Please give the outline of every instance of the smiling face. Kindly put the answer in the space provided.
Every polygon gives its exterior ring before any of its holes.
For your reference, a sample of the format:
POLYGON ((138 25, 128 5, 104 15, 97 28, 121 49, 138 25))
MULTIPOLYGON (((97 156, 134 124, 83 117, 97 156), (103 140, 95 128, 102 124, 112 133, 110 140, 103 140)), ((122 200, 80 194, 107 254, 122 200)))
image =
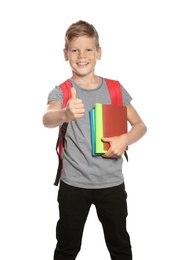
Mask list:
POLYGON ((66 61, 69 61, 69 63, 72 69, 73 75, 84 76, 94 73, 95 66, 97 61, 101 59, 101 48, 96 46, 96 42, 94 37, 82 36, 75 38, 69 42, 68 41, 68 46, 67 50, 65 47, 64 52, 64 57, 66 61))

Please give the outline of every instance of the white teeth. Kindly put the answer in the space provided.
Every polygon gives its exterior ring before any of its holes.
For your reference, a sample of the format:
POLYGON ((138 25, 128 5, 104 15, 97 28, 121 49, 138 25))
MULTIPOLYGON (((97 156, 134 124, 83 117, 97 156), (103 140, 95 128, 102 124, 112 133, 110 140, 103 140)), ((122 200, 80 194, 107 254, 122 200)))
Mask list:
POLYGON ((88 63, 77 63, 80 65, 86 65, 88 63))

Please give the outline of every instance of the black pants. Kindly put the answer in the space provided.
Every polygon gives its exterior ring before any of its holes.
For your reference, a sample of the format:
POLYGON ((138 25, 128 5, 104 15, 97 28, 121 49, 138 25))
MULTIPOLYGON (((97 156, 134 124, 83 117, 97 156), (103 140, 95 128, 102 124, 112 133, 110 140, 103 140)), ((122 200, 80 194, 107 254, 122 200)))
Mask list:
POLYGON ((131 250, 130 239, 126 229, 127 205, 126 201, 127 195, 125 189, 124 183, 116 187, 101 189, 85 189, 73 187, 61 182, 58 197, 60 214, 60 218, 57 224, 56 233, 57 243, 54 255, 54 260, 74 260, 80 250, 81 246, 82 236, 84 227, 89 211, 91 205, 94 204, 96 208, 98 217, 103 227, 106 244, 112 260, 132 260, 132 254, 131 250))

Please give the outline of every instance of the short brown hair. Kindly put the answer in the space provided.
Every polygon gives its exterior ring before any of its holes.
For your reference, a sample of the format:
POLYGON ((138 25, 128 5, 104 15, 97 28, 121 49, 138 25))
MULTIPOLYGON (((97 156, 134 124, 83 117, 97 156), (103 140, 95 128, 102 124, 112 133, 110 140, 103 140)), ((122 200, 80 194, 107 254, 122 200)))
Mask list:
POLYGON ((65 36, 65 48, 67 51, 68 47, 68 43, 74 39, 81 36, 85 36, 94 37, 96 42, 96 46, 98 50, 99 46, 99 37, 98 33, 93 25, 81 20, 80 20, 75 23, 72 23, 67 30, 65 36))

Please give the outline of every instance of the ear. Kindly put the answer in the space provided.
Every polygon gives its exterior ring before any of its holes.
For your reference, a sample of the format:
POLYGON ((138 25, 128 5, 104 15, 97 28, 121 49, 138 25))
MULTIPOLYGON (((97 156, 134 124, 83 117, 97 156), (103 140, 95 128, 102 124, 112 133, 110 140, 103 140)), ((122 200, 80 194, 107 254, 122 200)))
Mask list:
POLYGON ((102 49, 103 48, 99 47, 97 53, 97 59, 100 60, 102 56, 102 49))
POLYGON ((64 49, 63 48, 64 56, 65 61, 68 61, 68 56, 67 51, 68 50, 64 49))

